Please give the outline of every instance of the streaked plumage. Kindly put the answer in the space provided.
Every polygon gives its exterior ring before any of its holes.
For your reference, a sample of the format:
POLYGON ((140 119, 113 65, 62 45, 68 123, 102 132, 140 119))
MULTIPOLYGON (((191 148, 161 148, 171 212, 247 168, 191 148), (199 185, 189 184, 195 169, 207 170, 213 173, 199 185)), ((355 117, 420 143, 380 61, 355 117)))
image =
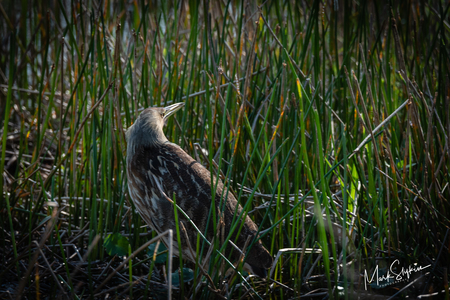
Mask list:
MULTIPOLYGON (((211 203, 211 175, 209 171, 196 161, 177 145, 168 141, 163 132, 164 121, 185 104, 179 103, 165 108, 148 108, 142 112, 134 124, 127 131, 127 170, 129 191, 132 199, 141 216, 150 227, 160 233, 169 229, 176 230, 174 216, 173 203, 167 200, 166 196, 170 198, 175 193, 177 203, 204 234, 211 203)), ((259 276, 264 277, 272 262, 272 257, 259 241, 251 249, 246 261, 246 269, 259 276)), ((219 215, 219 203, 222 195, 228 195, 223 213, 223 223, 225 238, 228 234, 236 206, 238 206, 237 215, 243 210, 233 195, 225 190, 220 179, 216 191, 215 202, 216 214, 219 215)), ((242 250, 248 237, 252 241, 257 231, 257 225, 247 216, 242 229, 238 238, 233 236, 232 241, 242 250)), ((191 224, 179 213, 179 217, 185 226, 190 243, 195 248, 197 237, 197 233, 191 224)), ((185 235, 181 234, 183 256, 194 262, 194 259, 189 251, 185 235)), ((231 250, 231 260, 237 261, 241 254, 231 246, 227 246, 226 253, 228 257, 231 250)), ((210 222, 206 236, 210 242, 214 238, 212 223, 210 222)), ((173 244, 177 249, 176 240, 173 244)))

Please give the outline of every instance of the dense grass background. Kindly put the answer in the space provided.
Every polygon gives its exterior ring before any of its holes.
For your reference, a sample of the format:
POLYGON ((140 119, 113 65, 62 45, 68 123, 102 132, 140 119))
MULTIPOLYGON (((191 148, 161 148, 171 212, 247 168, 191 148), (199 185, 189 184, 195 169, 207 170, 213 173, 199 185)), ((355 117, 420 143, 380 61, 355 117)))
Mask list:
MULTIPOLYGON (((0 298, 166 298, 171 275, 173 297, 277 298, 323 297, 352 299, 359 297, 378 299, 435 294, 435 299, 449 298, 448 288, 450 192, 450 120, 449 1, 266 1, 262 3, 219 0, 202 2, 134 1, 115 3, 108 1, 23 1, 0 1, 0 115, 1 121, 0 250, 0 298), (177 284, 179 260, 153 258, 145 243, 155 236, 140 219, 128 194, 125 167, 126 144, 123 133, 143 108, 185 101, 186 107, 169 121, 165 130, 168 139, 179 144, 226 183, 259 227, 261 240, 277 260, 265 281, 242 274, 225 278, 219 274, 226 265, 214 250, 206 274, 189 262, 182 271, 186 279, 177 284), (430 266, 402 282, 382 287, 372 284, 365 290, 364 270, 371 275, 378 265, 381 277, 397 258, 396 272, 411 265, 430 266)), ((214 248, 220 251, 221 243, 216 239, 214 248)))

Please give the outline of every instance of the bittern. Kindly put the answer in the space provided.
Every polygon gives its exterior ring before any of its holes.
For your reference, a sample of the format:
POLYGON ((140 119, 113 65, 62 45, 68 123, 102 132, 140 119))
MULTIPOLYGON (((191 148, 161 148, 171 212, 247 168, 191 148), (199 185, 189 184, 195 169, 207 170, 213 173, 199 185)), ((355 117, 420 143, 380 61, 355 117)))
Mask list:
MULTIPOLYGON (((140 215, 150 227, 158 233, 164 232, 169 229, 176 230, 176 224, 172 199, 174 194, 176 203, 189 217, 199 230, 211 241, 215 238, 228 237, 235 214, 239 216, 242 210, 235 197, 227 189, 219 179, 215 193, 214 207, 217 218, 216 230, 224 230, 224 234, 215 234, 212 218, 207 226, 212 200, 211 173, 176 144, 169 142, 163 132, 163 127, 167 119, 182 107, 185 103, 177 103, 164 108, 148 108, 143 111, 126 133, 127 145, 127 172, 129 193, 140 215), (222 208, 219 207, 223 196, 222 208)), ((247 215, 245 219, 237 220, 243 226, 238 236, 236 229, 231 236, 234 246, 229 242, 224 254, 236 264, 247 249, 243 248, 256 238, 257 226, 247 215)), ((259 240, 250 249, 243 269, 260 277, 265 277, 266 271, 272 264, 272 257, 259 240)), ((183 223, 179 228, 186 228, 180 234, 182 256, 195 263, 196 259, 193 255, 192 246, 197 245, 197 232, 195 228, 183 214, 178 213, 179 221, 183 223)), ((178 243, 174 234, 174 255, 179 255, 178 243)), ((168 246, 168 238, 166 234, 162 241, 168 246)), ((216 179, 214 175, 213 180, 215 185, 216 179)))

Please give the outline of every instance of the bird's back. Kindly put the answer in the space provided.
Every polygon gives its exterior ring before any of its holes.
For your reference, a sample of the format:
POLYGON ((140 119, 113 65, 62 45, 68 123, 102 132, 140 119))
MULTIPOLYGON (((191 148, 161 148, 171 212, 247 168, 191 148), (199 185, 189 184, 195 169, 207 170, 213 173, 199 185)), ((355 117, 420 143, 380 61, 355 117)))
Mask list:
MULTIPOLYGON (((131 195, 134 201, 140 202, 140 206, 146 209, 139 209, 140 214, 149 225, 158 232, 176 228, 173 205, 166 197, 172 199, 175 193, 176 202, 203 233, 205 233, 211 204, 211 175, 209 171, 191 157, 176 144, 167 142, 162 144, 148 147, 140 146, 134 149, 134 155, 127 158, 128 174, 131 195)), ((222 215, 222 223, 217 222, 219 229, 223 230, 224 234, 217 235, 219 239, 228 236, 234 214, 239 215, 243 210, 232 193, 227 190, 219 179, 215 196, 215 210, 218 221, 222 215), (222 202, 223 211, 218 208, 223 194, 222 202)), ((265 269, 269 268, 272 262, 272 257, 259 241, 252 247, 246 261, 254 269, 260 268, 265 269)), ((238 237, 236 238, 237 229, 233 234, 231 239, 241 250, 249 236, 253 240, 257 231, 257 225, 247 216, 238 237)), ((183 221, 191 245, 195 247, 197 239, 197 233, 193 226, 179 213, 179 218, 183 221)), ((240 253, 229 245, 226 250, 226 255, 231 254, 232 260, 238 260, 240 253)), ((214 236, 212 216, 206 234, 210 242, 214 236)), ((182 232, 181 236, 183 247, 187 247, 185 237, 182 232)), ((189 249, 184 248, 183 253, 189 253, 189 249)), ((216 177, 212 183, 216 184, 216 177)))

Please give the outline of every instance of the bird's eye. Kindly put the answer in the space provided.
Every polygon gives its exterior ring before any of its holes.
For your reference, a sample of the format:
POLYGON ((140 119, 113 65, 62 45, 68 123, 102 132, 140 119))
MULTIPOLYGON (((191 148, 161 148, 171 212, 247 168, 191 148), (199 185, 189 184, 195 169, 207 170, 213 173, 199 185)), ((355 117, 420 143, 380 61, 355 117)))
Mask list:
POLYGON ((165 116, 165 112, 163 112, 160 114, 162 118, 165 116))

